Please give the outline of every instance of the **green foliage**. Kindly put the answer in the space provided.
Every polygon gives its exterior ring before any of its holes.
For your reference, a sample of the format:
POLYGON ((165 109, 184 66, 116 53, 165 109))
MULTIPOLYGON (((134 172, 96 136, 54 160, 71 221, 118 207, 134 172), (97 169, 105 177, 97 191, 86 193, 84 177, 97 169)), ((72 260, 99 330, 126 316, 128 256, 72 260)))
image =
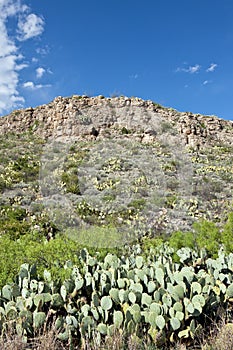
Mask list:
POLYGON ((1 171, 0 182, 0 193, 5 189, 10 188, 15 184, 21 181, 28 182, 32 182, 38 180, 39 168, 40 162, 39 162, 42 150, 42 146, 44 141, 37 136, 27 132, 28 133, 17 134, 11 133, 0 135, 0 142, 2 151, 0 157, 0 163, 2 167, 1 171))
POLYGON ((24 155, 15 160, 10 162, 6 168, 9 173, 11 173, 12 179, 12 181, 16 183, 20 181, 28 182, 34 180, 38 178, 39 170, 39 162, 35 160, 29 155, 24 155))
POLYGON ((79 144, 79 148, 76 143, 71 146, 64 162, 63 167, 63 171, 61 175, 61 180, 63 183, 65 187, 65 191, 69 193, 73 193, 79 196, 80 192, 78 174, 78 167, 81 163, 82 165, 83 160, 87 155, 89 151, 88 146, 86 142, 83 142, 79 144))
MULTIPOLYGON (((83 235, 82 244, 77 240, 79 239, 70 238, 65 234, 57 234, 55 238, 48 241, 45 236, 46 231, 39 232, 35 230, 31 231, 27 231, 24 235, 21 227, 16 227, 21 230, 16 232, 20 233, 16 237, 15 231, 6 233, 0 237, 0 243, 1 247, 0 252, 0 287, 9 282, 12 282, 20 264, 25 262, 31 264, 36 264, 39 275, 42 276, 45 268, 50 272, 54 280, 58 282, 65 279, 70 272, 69 268, 65 269, 60 269, 68 260, 73 264, 79 265, 79 261, 78 257, 80 250, 85 244, 84 238, 89 240, 91 237, 87 236, 92 232, 81 231, 81 235, 83 235)), ((109 248, 101 247, 101 240, 105 239, 102 234, 107 232, 105 229, 99 237, 96 231, 91 230, 95 237, 95 239, 99 239, 100 248, 96 251, 97 247, 89 242, 89 252, 98 256, 99 261, 102 261, 108 252, 119 254, 123 249, 113 247, 109 248)), ((110 242, 114 238, 110 236, 109 238, 110 242)), ((16 215, 15 211, 12 215, 16 215)))
POLYGON ((1 206, 0 209, 1 216, 0 217, 0 234, 7 234, 10 238, 15 239, 19 238, 22 235, 29 233, 30 229, 30 224, 27 220, 27 214, 26 210, 19 206, 15 207, 7 206, 1 206))
POLYGON ((173 233, 169 239, 169 245, 176 250, 181 249, 179 248, 185 247, 194 248, 196 244, 195 241, 195 237, 193 233, 191 232, 184 232, 178 231, 173 233))
POLYGON ((4 178, 0 176, 0 193, 2 193, 7 187, 7 185, 4 178))
POLYGON ((98 249, 103 248, 109 248, 110 250, 116 247, 122 247, 123 244, 122 239, 122 233, 114 227, 108 226, 98 226, 92 225, 91 227, 84 229, 67 230, 66 233, 69 237, 75 241, 80 245, 85 247, 98 249))
MULTIPOLYGON (((57 328, 59 340, 82 343, 87 338, 90 342, 94 335, 99 339, 113 335, 117 328, 122 334, 142 338, 148 334, 153 345, 160 347, 171 347, 173 343, 179 340, 188 344, 197 337, 202 327, 210 326, 212 322, 218 318, 219 308, 226 309, 231 305, 233 292, 232 275, 233 254, 226 255, 222 250, 218 251, 218 259, 202 258, 196 252, 184 247, 176 254, 181 257, 179 262, 174 262, 172 258, 174 250, 165 245, 154 253, 149 253, 147 261, 143 256, 139 246, 132 246, 130 257, 107 254, 103 262, 93 256, 85 249, 81 250, 77 261, 79 265, 74 266, 70 261, 60 266, 60 270, 65 270, 66 278, 62 280, 53 280, 52 274, 45 270, 43 275, 38 276, 35 266, 27 263, 22 264, 14 282, 4 285, 0 292, 0 309, 1 325, 0 332, 3 337, 9 323, 21 334, 29 338, 34 337, 36 333, 41 327, 45 327, 53 319, 57 328), (191 255, 191 259, 187 261, 182 257, 191 255)), ((45 253, 51 254, 51 249, 45 253)))
POLYGON ((69 270, 60 269, 65 263, 68 260, 72 261, 74 264, 78 264, 78 254, 79 250, 76 243, 65 236, 57 237, 53 240, 47 241, 40 233, 33 232, 33 233, 22 236, 17 240, 13 240, 7 235, 3 235, 0 239, 1 250, 0 251, 0 286, 2 286, 6 283, 12 281, 18 269, 19 265, 25 262, 32 264, 36 263, 38 268, 38 273, 42 276, 45 268, 49 270, 56 281, 62 280, 69 274, 69 270))
POLYGON ((70 192, 76 194, 80 194, 79 183, 77 172, 77 170, 72 169, 72 170, 68 172, 64 172, 62 173, 61 178, 62 181, 65 185, 66 192, 70 192))
POLYGON ((222 242, 220 233, 218 228, 215 223, 206 221, 202 221, 200 222, 194 223, 193 228, 194 226, 194 236, 195 234, 197 248, 202 249, 200 248, 205 248, 208 253, 213 256, 216 256, 220 246, 222 242))
POLYGON ((131 130, 127 129, 126 127, 122 127, 121 132, 122 136, 123 135, 131 134, 131 130))
POLYGON ((145 255, 149 254, 151 249, 154 250, 156 248, 160 247, 163 243, 164 242, 163 238, 159 237, 150 238, 148 237, 143 237, 143 239, 141 241, 142 250, 145 255))
POLYGON ((232 241, 233 233, 233 213, 229 213, 227 222, 222 226, 222 228, 215 223, 210 221, 204 220, 193 223, 193 232, 184 232, 178 231, 173 233, 170 237, 168 241, 170 246, 176 250, 185 247, 194 248, 199 251, 204 248, 209 256, 216 257, 221 246, 223 245, 227 253, 233 252, 233 245, 232 241))
POLYGON ((141 209, 145 206, 146 202, 147 201, 143 198, 139 198, 141 199, 135 199, 128 204, 128 207, 133 207, 135 209, 141 209))
POLYGON ((228 219, 221 232, 221 236, 222 242, 227 252, 232 252, 233 250, 233 212, 232 212, 228 214, 228 219))

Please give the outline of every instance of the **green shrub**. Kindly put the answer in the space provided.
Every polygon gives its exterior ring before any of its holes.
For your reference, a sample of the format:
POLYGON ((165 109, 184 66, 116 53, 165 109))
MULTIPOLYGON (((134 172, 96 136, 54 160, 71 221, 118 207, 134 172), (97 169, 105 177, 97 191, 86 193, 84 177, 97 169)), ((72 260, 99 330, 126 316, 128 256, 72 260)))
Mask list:
POLYGON ((195 241, 194 234, 191 232, 187 232, 175 231, 171 236, 169 240, 169 243, 170 247, 174 248, 174 250, 177 250, 183 247, 185 247, 194 248, 196 244, 195 241))
POLYGON ((227 252, 232 252, 233 250, 233 212, 232 212, 230 213, 229 213, 227 222, 226 223, 224 226, 222 231, 221 234, 222 243, 224 244, 224 248, 225 247, 227 252))
POLYGON ((80 194, 79 182, 78 177, 77 170, 73 169, 71 171, 67 172, 63 172, 61 176, 61 179, 62 181, 65 185, 66 192, 68 192, 76 194, 80 194))
POLYGON ((142 250, 146 256, 150 254, 150 250, 153 250, 161 246, 163 243, 164 242, 162 238, 161 237, 151 238, 147 237, 143 237, 141 241, 141 244, 142 250))
POLYGON ((202 221, 194 223, 193 228, 194 226, 194 237, 195 235, 197 249, 205 248, 207 252, 210 256, 216 257, 218 252, 219 248, 223 242, 222 241, 220 231, 218 227, 217 227, 215 223, 208 221, 202 221))
POLYGON ((204 220, 193 223, 193 232, 183 232, 179 231, 173 233, 169 239, 169 245, 176 250, 184 247, 188 247, 193 248, 199 251, 204 248, 209 256, 216 257, 219 249, 223 244, 228 253, 232 251, 233 247, 232 241, 233 229, 233 214, 230 214, 227 224, 224 227, 222 233, 219 227, 213 222, 204 220))
POLYGON ((30 223, 27 219, 27 214, 26 210, 21 207, 1 206, 0 209, 1 216, 0 219, 0 234, 6 234, 12 239, 16 239, 18 238, 22 235, 24 235, 29 232, 31 224, 30 223))
POLYGON ((157 238, 147 238, 143 240, 143 250, 145 249, 147 251, 151 248, 157 247, 161 242, 167 241, 170 247, 176 251, 184 247, 188 247, 199 251, 204 248, 206 250, 208 257, 217 257, 217 253, 222 245, 227 253, 231 253, 233 250, 233 213, 231 212, 228 216, 228 220, 222 228, 217 226, 214 222, 204 220, 193 223, 193 229, 191 232, 187 232, 177 231, 171 234, 168 240, 161 237, 157 238))
MULTIPOLYGON (((79 265, 79 258, 80 251, 84 246, 83 239, 80 243, 64 234, 57 234, 55 238, 48 241, 44 236, 44 232, 33 231, 24 235, 17 239, 12 238, 12 235, 7 234, 0 236, 0 287, 7 283, 12 282, 21 264, 25 263, 36 264, 39 276, 43 276, 44 269, 49 270, 54 280, 58 282, 64 280, 70 273, 69 269, 65 270, 60 268, 68 261, 75 265, 79 265)), ((98 256, 98 261, 103 261, 103 260, 107 253, 118 254, 122 254, 123 248, 118 248, 98 247, 98 254, 96 246, 92 246, 89 250, 92 255, 98 256)), ((82 237, 88 237, 92 233, 96 234, 93 229, 85 234, 84 229, 81 233, 82 237)), ((105 235, 107 232, 105 229, 105 235)))
POLYGON ((0 251, 0 286, 12 281, 13 278, 17 272, 20 265, 24 263, 36 264, 39 275, 43 275, 44 269, 48 269, 55 280, 63 280, 66 276, 66 270, 59 267, 64 266, 65 262, 69 260, 78 265, 78 259, 79 247, 74 241, 69 239, 64 235, 48 241, 40 233, 33 232, 33 233, 22 236, 18 240, 14 240, 8 235, 3 235, 0 239, 1 250, 0 251))

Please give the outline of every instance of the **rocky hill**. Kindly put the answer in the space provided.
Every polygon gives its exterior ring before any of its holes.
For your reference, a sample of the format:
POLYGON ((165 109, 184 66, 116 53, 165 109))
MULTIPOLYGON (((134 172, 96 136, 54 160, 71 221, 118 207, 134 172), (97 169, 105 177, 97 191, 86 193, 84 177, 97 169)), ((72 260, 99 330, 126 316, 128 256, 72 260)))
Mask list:
POLYGON ((28 108, 24 110, 17 110, 7 116, 0 119, 0 134, 11 132, 21 133, 30 130, 46 138, 53 137, 63 137, 67 136, 79 139, 84 137, 95 138, 103 138, 111 135, 115 136, 120 131, 124 128, 134 135, 134 138, 144 143, 152 142, 156 139, 157 129, 159 125, 163 129, 167 127, 176 128, 185 144, 194 147, 222 142, 232 145, 233 123, 213 116, 206 116, 199 114, 194 114, 187 112, 181 113, 171 108, 165 108, 151 101, 147 101, 137 98, 120 97, 116 98, 106 98, 99 96, 90 98, 86 96, 73 96, 69 98, 57 97, 51 103, 34 108, 28 108))
POLYGON ((193 222, 197 219, 204 218, 219 222, 225 219, 225 214, 232 205, 233 173, 233 123, 216 117, 189 113, 182 113, 170 108, 165 108, 153 102, 135 98, 120 97, 114 98, 74 96, 68 98, 58 97, 47 105, 15 111, 9 115, 0 118, 1 158, 1 169, 0 185, 2 205, 17 204, 34 213, 41 204, 41 209, 60 230, 68 230, 69 234, 73 234, 77 228, 106 227, 116 230, 118 239, 122 240, 122 234, 127 235, 126 239, 136 234, 164 235, 176 230, 190 230, 193 222))

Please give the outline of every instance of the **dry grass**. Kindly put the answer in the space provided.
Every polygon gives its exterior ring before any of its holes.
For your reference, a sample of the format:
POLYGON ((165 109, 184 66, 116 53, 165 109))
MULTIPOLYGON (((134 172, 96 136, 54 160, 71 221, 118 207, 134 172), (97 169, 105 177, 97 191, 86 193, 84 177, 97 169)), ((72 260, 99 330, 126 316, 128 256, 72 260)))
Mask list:
POLYGON ((158 347, 154 344, 145 336, 144 338, 140 338, 135 335, 126 337, 121 332, 117 332, 111 337, 106 337, 104 341, 102 341, 100 346, 97 339, 93 338, 91 341, 87 339, 82 341, 82 345, 72 345, 67 342, 65 343, 60 342, 57 338, 58 333, 53 325, 47 332, 42 331, 32 340, 27 343, 25 343, 24 339, 16 334, 16 333, 9 330, 5 336, 0 339, 0 350, 163 350, 192 350, 196 349, 201 350, 233 350, 233 323, 227 323, 223 320, 218 324, 214 324, 207 334, 206 334, 199 340, 198 345, 187 345, 178 343, 168 348, 162 347, 158 347))
POLYGON ((233 323, 226 323, 225 321, 221 321, 219 324, 214 327, 211 333, 212 333, 207 341, 207 343, 203 346, 202 350, 233 350, 233 323))
POLYGON ((24 338, 23 337, 16 334, 15 331, 8 330, 8 332, 4 335, 5 336, 0 338, 0 350, 27 350, 31 349, 36 350, 63 350, 68 349, 58 340, 57 339, 57 332, 54 327, 53 325, 49 330, 45 332, 41 332, 32 340, 30 340, 26 343, 24 338))

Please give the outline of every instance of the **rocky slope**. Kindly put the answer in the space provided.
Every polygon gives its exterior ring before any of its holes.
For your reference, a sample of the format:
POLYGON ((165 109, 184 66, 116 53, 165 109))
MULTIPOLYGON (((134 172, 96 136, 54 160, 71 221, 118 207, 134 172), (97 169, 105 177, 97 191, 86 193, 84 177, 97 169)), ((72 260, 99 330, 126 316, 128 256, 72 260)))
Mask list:
POLYGON ((185 143, 193 147, 216 142, 224 142, 231 145, 233 141, 232 137, 233 131, 233 123, 213 116, 206 116, 187 112, 183 113, 178 112, 170 108, 164 108, 157 104, 151 101, 147 101, 137 98, 117 97, 119 98, 105 98, 101 96, 90 98, 86 96, 74 96, 69 98, 57 97, 51 103, 34 108, 28 108, 24 110, 18 110, 5 117, 0 119, 0 133, 3 134, 9 132, 20 132, 31 130, 40 135, 46 138, 51 137, 62 137, 66 136, 78 138, 85 136, 100 138, 110 134, 114 134, 123 128, 131 131, 143 142, 149 142, 155 140, 158 126, 167 128, 163 123, 168 123, 173 127, 177 129, 185 143))
POLYGON ((181 113, 171 109, 164 108, 151 101, 124 97, 113 98, 78 96, 67 98, 58 97, 47 105, 15 111, 7 116, 0 118, 1 160, 0 175, 1 203, 17 203, 31 210, 37 205, 41 203, 43 212, 49 213, 50 218, 60 230, 68 230, 73 233, 77 227, 88 228, 92 226, 107 227, 128 235, 135 234, 168 234, 175 230, 190 230, 193 222, 198 218, 212 219, 218 222, 225 219, 225 213, 232 206, 233 172, 233 123, 215 117, 189 113, 181 113))

